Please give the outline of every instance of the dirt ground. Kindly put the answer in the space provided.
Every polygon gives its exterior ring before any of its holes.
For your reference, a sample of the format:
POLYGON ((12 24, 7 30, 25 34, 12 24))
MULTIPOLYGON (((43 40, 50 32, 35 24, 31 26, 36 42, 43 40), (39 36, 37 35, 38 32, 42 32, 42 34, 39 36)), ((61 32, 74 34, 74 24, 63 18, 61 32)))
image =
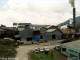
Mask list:
POLYGON ((18 47, 20 48, 17 48, 17 53, 16 60, 28 60, 28 53, 32 50, 39 47, 41 48, 45 47, 52 48, 56 47, 54 45, 50 45, 50 43, 41 43, 43 44, 35 45, 37 44, 29 45, 23 45, 18 47))

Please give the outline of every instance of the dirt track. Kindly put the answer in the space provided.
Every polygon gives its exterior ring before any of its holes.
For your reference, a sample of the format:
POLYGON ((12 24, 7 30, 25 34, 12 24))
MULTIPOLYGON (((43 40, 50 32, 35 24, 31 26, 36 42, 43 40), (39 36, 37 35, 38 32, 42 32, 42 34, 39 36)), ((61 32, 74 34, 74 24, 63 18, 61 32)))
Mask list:
POLYGON ((16 60, 28 60, 28 53, 32 50, 38 47, 43 48, 41 47, 46 47, 53 48, 55 46, 51 45, 53 46, 50 45, 46 46, 43 44, 41 45, 29 45, 19 46, 19 48, 17 48, 17 53, 16 60))
POLYGON ((19 46, 19 48, 17 48, 17 53, 16 60, 28 60, 28 55, 29 51, 33 49, 34 48, 36 47, 31 45, 27 46, 26 45, 24 46, 19 46))

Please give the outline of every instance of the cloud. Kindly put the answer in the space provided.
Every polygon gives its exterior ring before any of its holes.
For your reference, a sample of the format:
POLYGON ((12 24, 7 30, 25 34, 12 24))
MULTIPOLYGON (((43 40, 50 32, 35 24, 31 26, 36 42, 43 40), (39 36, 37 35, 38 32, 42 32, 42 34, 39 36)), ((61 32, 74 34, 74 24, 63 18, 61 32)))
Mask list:
POLYGON ((5 10, 7 8, 7 4, 8 0, 0 0, 0 10, 5 10))
POLYGON ((2 6, 6 4, 8 0, 0 0, 0 6, 2 6))
MULTIPOLYGON (((8 0, 7 3, 6 5, 5 3, 6 8, 4 12, 4 10, 0 10, 0 22, 8 26, 12 26, 12 23, 15 22, 27 22, 25 23, 30 22, 34 24, 51 24, 56 25, 72 17, 72 9, 68 1, 68 0, 63 1, 65 0, 8 0)), ((79 13, 80 11, 79 12, 80 7, 79 6, 79 1, 78 3, 79 0, 76 1, 77 5, 76 6, 77 10, 77 14, 80 15, 79 13)))

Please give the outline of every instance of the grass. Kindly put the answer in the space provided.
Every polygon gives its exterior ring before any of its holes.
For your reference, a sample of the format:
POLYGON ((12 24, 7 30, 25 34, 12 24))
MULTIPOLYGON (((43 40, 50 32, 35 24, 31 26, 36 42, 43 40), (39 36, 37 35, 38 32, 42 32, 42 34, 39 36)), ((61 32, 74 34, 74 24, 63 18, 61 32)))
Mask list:
POLYGON ((33 60, 53 60, 53 56, 47 55, 49 54, 41 53, 33 53, 31 57, 32 59, 33 60))
POLYGON ((67 60, 66 57, 61 54, 57 51, 52 51, 54 52, 48 52, 50 53, 46 54, 43 52, 35 53, 31 53, 30 58, 30 60, 67 60))

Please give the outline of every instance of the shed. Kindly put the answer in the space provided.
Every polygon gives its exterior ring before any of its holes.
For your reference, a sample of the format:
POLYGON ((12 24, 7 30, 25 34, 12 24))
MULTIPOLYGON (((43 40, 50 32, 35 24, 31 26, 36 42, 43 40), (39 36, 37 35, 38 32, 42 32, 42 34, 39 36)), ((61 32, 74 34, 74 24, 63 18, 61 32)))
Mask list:
POLYGON ((76 40, 78 41, 75 41, 67 43, 61 44, 60 48, 61 46, 61 53, 67 56, 68 58, 68 60, 80 60, 80 40, 76 40))
POLYGON ((47 31, 47 35, 50 40, 56 39, 57 40, 61 40, 62 38, 62 34, 59 30, 55 29, 50 29, 48 30, 47 31))

